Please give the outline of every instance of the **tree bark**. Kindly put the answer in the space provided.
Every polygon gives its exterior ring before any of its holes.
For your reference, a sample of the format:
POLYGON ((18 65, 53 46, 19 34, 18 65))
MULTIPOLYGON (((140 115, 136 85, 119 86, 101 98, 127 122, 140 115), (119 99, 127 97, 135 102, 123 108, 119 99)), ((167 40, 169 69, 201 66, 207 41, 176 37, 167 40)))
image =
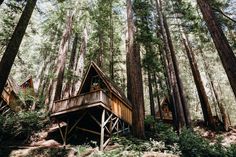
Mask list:
POLYGON ((114 80, 114 33, 113 18, 113 13, 112 8, 113 0, 110 0, 110 16, 109 14, 110 18, 109 16, 110 20, 110 29, 109 34, 110 42, 109 40, 110 48, 110 68, 109 66, 110 76, 111 80, 114 80))
POLYGON ((209 31, 214 42, 215 46, 217 50, 221 60, 224 68, 229 80, 231 86, 235 96, 236 98, 236 58, 229 44, 227 39, 224 34, 221 28, 209 3, 209 0, 197 0, 198 6, 199 6, 209 31))
POLYGON ((134 29, 133 16, 132 5, 132 1, 130 0, 128 0, 126 1, 127 5, 127 18, 128 22, 127 20, 128 28, 128 38, 126 44, 127 48, 126 61, 127 80, 127 97, 130 101, 131 99, 131 86, 130 71, 131 67, 130 69, 130 63, 131 65, 130 60, 131 60, 130 58, 130 54, 133 53, 134 36, 134 29))
POLYGON ((17 25, 9 42, 4 53, 0 63, 0 92, 1 94, 3 90, 13 64, 23 38, 27 27, 32 14, 36 4, 37 0, 29 0, 31 1, 27 1, 27 3, 17 25))
POLYGON ((99 31, 99 38, 98 36, 99 43, 99 47, 97 59, 97 63, 98 67, 101 67, 99 68, 103 69, 103 61, 104 57, 103 59, 104 55, 104 43, 103 39, 104 41, 103 33, 100 29, 99 31))
POLYGON ((166 54, 165 54, 167 59, 169 75, 170 79, 171 91, 171 95, 173 106, 172 112, 173 116, 173 120, 175 128, 175 129, 179 131, 179 129, 183 127, 186 123, 186 120, 181 100, 178 83, 177 80, 177 76, 175 76, 180 74, 175 72, 177 71, 176 70, 174 66, 173 55, 174 51, 170 35, 168 26, 166 21, 162 12, 162 7, 161 0, 156 0, 156 9, 158 13, 159 17, 161 33, 163 38, 164 47, 166 54))
POLYGON ((152 79, 153 81, 152 77, 150 67, 148 67, 147 76, 148 74, 148 82, 149 94, 150 106, 151 116, 155 117, 155 106, 153 94, 152 79))
POLYGON ((81 82, 83 74, 84 68, 84 62, 85 56, 87 49, 87 39, 88 41, 87 32, 87 28, 85 27, 84 29, 82 41, 80 48, 80 52, 77 61, 75 69, 75 74, 74 72, 75 79, 73 81, 73 87, 71 92, 73 96, 77 95, 79 91, 79 89, 81 82))
POLYGON ((182 31, 182 38, 183 42, 187 55, 192 72, 194 80, 198 93, 198 94, 200 101, 203 114, 204 120, 206 125, 214 128, 214 122, 211 109, 206 92, 202 81, 200 73, 198 69, 196 61, 194 55, 190 46, 190 44, 186 35, 182 31))
POLYGON ((130 100, 133 106, 132 119, 133 130, 133 135, 139 138, 143 138, 145 137, 144 126, 144 104, 142 74, 141 69, 140 50, 139 45, 135 42, 134 41, 134 28, 133 19, 132 4, 131 0, 127 0, 127 9, 128 29, 128 50, 127 55, 129 56, 128 58, 129 60, 127 61, 129 65, 128 64, 129 69, 127 71, 131 73, 129 74, 128 74, 130 81, 130 92, 131 96, 130 100))
POLYGON ((71 54, 68 68, 69 74, 68 79, 65 85, 65 88, 63 94, 63 98, 67 98, 71 96, 72 80, 74 70, 73 72, 73 70, 75 62, 76 53, 77 51, 78 37, 78 33, 75 33, 75 37, 73 43, 71 54))
POLYGON ((230 123, 230 119, 228 115, 225 110, 224 106, 223 105, 220 101, 220 99, 214 84, 213 82, 213 78, 208 68, 209 66, 205 59, 202 49, 200 47, 200 52, 204 65, 205 70, 210 82, 210 85, 213 92, 213 95, 215 99, 220 110, 220 112, 224 125, 225 132, 226 131, 230 130, 229 129, 230 123))
POLYGON ((163 120, 163 116, 162 112, 160 99, 159 86, 157 82, 158 77, 157 79, 156 74, 155 72, 153 77, 155 82, 156 94, 158 107, 160 115, 160 120, 163 120))
POLYGON ((172 41, 171 36, 167 22, 165 16, 163 16, 164 28, 165 26, 167 37, 168 43, 170 50, 172 59, 175 72, 177 83, 181 100, 183 110, 185 121, 187 127, 191 127, 191 119, 189 111, 189 107, 187 103, 184 91, 182 80, 180 77, 180 75, 178 63, 176 56, 176 53, 174 49, 172 41))
POLYGON ((65 30, 64 30, 60 44, 58 55, 58 57, 56 61, 56 66, 54 70, 54 73, 56 77, 51 82, 50 88, 51 90, 48 96, 49 98, 49 112, 51 111, 53 104, 53 103, 55 100, 59 100, 61 98, 61 94, 63 82, 65 65, 66 61, 66 58, 68 50, 69 39, 71 34, 72 28, 72 24, 74 13, 74 11, 72 14, 67 17, 67 22, 65 30))

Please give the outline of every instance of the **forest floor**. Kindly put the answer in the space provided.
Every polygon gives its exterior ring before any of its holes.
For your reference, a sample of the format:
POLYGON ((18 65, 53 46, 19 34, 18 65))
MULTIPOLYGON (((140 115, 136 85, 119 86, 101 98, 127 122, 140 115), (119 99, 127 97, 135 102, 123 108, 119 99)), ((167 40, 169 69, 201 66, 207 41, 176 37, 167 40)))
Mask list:
MULTIPOLYGON (((46 131, 37 134, 41 137, 38 141, 35 141, 30 144, 26 146, 17 145, 15 146, 8 146, 4 147, 0 146, 0 156, 3 157, 53 157, 55 156, 60 157, 111 157, 115 156, 120 157, 134 157, 138 156, 143 157, 176 157, 181 156, 181 152, 176 148, 172 148, 166 151, 166 145, 161 141, 157 141, 150 139, 143 141, 141 145, 136 141, 128 141, 125 136, 124 140, 125 140, 126 144, 117 142, 114 142, 107 146, 105 150, 102 152, 98 150, 98 147, 92 147, 88 145, 80 145, 76 146, 68 145, 65 147, 53 140, 47 140, 43 139, 48 135, 46 131)), ((227 146, 231 144, 236 144, 236 129, 232 128, 229 132, 217 132, 209 130, 201 126, 195 126, 193 130, 204 138, 209 140, 211 144, 212 143, 216 143, 218 138, 221 138, 222 145, 227 146)))

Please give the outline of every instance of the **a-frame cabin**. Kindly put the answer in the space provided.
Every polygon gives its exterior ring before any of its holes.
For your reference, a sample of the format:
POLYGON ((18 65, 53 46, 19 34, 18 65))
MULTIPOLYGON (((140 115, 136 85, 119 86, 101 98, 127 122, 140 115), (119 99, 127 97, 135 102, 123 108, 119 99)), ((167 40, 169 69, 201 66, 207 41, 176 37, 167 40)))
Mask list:
POLYGON ((60 133, 64 143, 65 144, 67 140, 72 134, 76 134, 76 129, 87 133, 93 135, 97 136, 97 141, 99 142, 101 151, 108 143, 112 134, 124 133, 129 131, 132 124, 132 107, 130 103, 121 90, 111 81, 106 76, 95 63, 92 62, 89 67, 82 81, 78 95, 65 99, 54 102, 54 104, 51 113, 51 118, 54 118, 57 122, 60 129, 60 133), (64 128, 60 127, 61 122, 64 122, 64 128))

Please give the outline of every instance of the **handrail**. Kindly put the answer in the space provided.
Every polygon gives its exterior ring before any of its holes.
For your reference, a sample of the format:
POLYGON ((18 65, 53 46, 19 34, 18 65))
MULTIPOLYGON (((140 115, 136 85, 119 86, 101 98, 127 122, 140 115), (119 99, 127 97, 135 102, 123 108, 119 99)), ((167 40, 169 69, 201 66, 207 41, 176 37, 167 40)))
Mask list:
MULTIPOLYGON (((81 101, 88 100, 88 103, 91 103, 100 102, 109 107, 110 107, 109 100, 110 99, 112 99, 102 90, 95 90, 97 91, 87 92, 89 93, 84 93, 80 95, 75 96, 60 100, 54 102, 53 105, 52 109, 52 113, 60 112, 59 109, 62 104, 62 107, 64 103, 65 103, 70 106, 66 106, 69 108, 67 109, 72 108, 77 106, 81 106, 78 104, 71 104, 70 101, 74 101, 72 100, 78 101, 75 99, 84 99, 81 101), (95 100, 90 100, 89 97, 90 94, 91 96, 95 93, 98 93, 99 94, 99 98, 93 99, 95 100), (104 97, 103 94, 104 94, 106 98, 104 99, 101 98, 101 96, 104 97), (59 108, 56 107, 58 106, 59 108), (68 102, 66 102, 67 100, 68 102)), ((66 107, 63 107, 60 109, 65 110, 66 110, 66 107)))

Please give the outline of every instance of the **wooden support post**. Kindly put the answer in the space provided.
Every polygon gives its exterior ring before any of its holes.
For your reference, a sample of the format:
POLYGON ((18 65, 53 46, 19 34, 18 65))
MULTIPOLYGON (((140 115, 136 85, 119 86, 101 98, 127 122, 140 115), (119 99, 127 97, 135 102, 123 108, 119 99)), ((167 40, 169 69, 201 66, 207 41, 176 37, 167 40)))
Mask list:
POLYGON ((101 119, 101 130, 100 143, 100 150, 103 151, 104 137, 104 129, 105 115, 105 109, 103 109, 101 119))
POLYGON ((63 145, 65 148, 66 144, 67 138, 69 123, 69 121, 67 119, 67 125, 65 131, 64 137, 64 141, 63 145))
POLYGON ((122 132, 124 135, 125 131, 125 124, 123 120, 122 122, 122 128, 123 132, 122 132))
MULTIPOLYGON (((112 128, 113 124, 113 122, 112 117, 111 117, 109 125, 109 129, 110 135, 111 137, 112 133, 113 129, 112 130, 113 126, 112 128)), ((113 116, 112 112, 111 115, 113 116)))
POLYGON ((60 124, 57 120, 57 122, 59 129, 61 137, 63 141, 63 144, 65 143, 64 140, 65 141, 61 128, 60 124))

